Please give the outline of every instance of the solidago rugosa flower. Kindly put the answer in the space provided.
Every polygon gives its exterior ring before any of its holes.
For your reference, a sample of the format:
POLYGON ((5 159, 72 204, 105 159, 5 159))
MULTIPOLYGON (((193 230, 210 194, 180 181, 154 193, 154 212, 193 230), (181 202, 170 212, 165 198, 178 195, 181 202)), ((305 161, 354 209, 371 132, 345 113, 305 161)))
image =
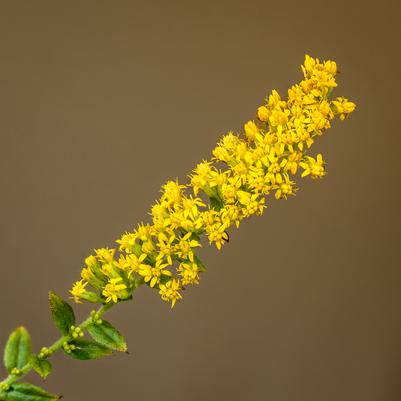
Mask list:
POLYGON ((275 90, 267 97, 266 102, 257 109, 257 118, 244 123, 244 134, 229 133, 223 136, 212 152, 213 157, 198 164, 189 176, 189 182, 184 184, 169 180, 161 189, 162 195, 150 209, 151 223, 142 223, 132 232, 127 232, 117 241, 118 249, 97 249, 94 254, 87 258, 81 274, 82 280, 76 282, 70 293, 77 303, 82 299, 92 302, 116 303, 131 298, 135 288, 143 284, 157 290, 163 300, 171 302, 172 306, 183 297, 181 291, 185 286, 199 283, 200 273, 206 269, 195 252, 205 238, 219 249, 229 240, 228 230, 234 226, 238 228, 242 220, 253 215, 262 215, 269 195, 277 199, 286 199, 298 190, 293 178, 301 169, 301 177, 322 178, 325 174, 325 165, 321 153, 314 157, 308 154, 316 138, 331 126, 331 122, 337 115, 342 120, 355 109, 355 104, 343 97, 331 99, 332 92, 336 85, 337 64, 333 61, 322 62, 307 55, 302 66, 303 80, 289 89, 287 97, 283 97, 275 90), (95 291, 88 291, 87 284, 95 291))
POLYGON ((282 97, 274 90, 257 110, 257 117, 245 123, 243 133, 237 134, 230 132, 223 136, 213 151, 211 159, 200 162, 188 177, 188 183, 184 184, 172 180, 162 186, 160 197, 150 209, 151 222, 139 224, 133 232, 126 232, 118 241, 117 248, 100 248, 85 259, 85 266, 81 272, 81 280, 76 282, 70 292, 76 302, 86 301, 102 304, 99 309, 92 311, 87 319, 77 325, 73 308, 59 296, 50 291, 49 302, 53 320, 62 336, 49 347, 44 347, 36 354, 32 353, 30 336, 26 328, 20 327, 11 333, 5 347, 4 364, 9 374, 0 384, 0 401, 44 401, 57 400, 61 398, 29 383, 24 383, 19 380, 33 369, 44 379, 51 373, 52 366, 48 359, 59 349, 70 357, 81 360, 94 359, 108 355, 115 351, 127 352, 127 345, 123 336, 111 323, 102 319, 105 312, 118 302, 130 299, 138 286, 145 285, 157 291, 163 301, 170 302, 172 307, 182 296, 182 291, 186 286, 199 284, 201 273, 206 270, 196 252, 207 241, 221 249, 229 239, 228 230, 239 227, 243 219, 255 215, 262 215, 268 199, 285 199, 296 193, 295 175, 316 179, 325 176, 325 165, 322 155, 311 156, 310 150, 316 138, 330 127, 330 123, 337 115, 342 120, 355 109, 355 104, 343 97, 331 98, 332 91, 337 85, 335 78, 337 67, 334 61, 321 62, 306 55, 302 69, 305 79, 291 87, 286 98, 282 97), (87 333, 92 339, 83 338, 87 333))

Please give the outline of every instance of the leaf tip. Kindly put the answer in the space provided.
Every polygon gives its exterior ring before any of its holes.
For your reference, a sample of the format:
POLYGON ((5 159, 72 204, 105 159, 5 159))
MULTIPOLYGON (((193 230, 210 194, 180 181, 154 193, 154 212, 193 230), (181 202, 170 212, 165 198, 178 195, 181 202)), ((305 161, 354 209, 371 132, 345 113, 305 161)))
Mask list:
POLYGON ((20 325, 22 326, 18 326, 15 330, 16 331, 23 332, 23 333, 27 332, 27 330, 24 326, 20 325))

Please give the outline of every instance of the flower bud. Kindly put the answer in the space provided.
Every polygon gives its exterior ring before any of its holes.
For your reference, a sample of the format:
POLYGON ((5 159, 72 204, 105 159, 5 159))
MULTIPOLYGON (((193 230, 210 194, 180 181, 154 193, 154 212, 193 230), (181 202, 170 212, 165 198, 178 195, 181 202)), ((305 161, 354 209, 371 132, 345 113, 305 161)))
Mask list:
POLYGON ((258 108, 257 114, 260 121, 267 122, 270 115, 270 113, 269 109, 265 106, 262 106, 258 108))

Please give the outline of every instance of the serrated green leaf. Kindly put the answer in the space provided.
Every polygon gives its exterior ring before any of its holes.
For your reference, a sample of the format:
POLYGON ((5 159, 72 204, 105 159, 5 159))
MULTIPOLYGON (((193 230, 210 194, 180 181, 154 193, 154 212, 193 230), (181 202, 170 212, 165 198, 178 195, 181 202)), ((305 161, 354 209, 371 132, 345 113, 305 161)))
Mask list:
POLYGON ((52 401, 59 400, 62 396, 51 394, 40 388, 34 385, 27 383, 14 383, 8 391, 4 391, 0 392, 0 399, 6 401, 52 401))
POLYGON ((82 339, 78 339, 71 342, 70 345, 72 345, 76 348, 67 353, 66 354, 76 359, 81 360, 87 360, 96 359, 101 357, 111 355, 113 350, 105 346, 94 341, 90 341, 82 339))
POLYGON ((53 320, 55 324, 58 328, 64 335, 68 335, 70 330, 71 326, 75 325, 76 320, 74 312, 71 306, 59 296, 52 292, 49 292, 49 302, 53 320))
POLYGON ((50 362, 47 360, 39 358, 32 354, 29 360, 34 370, 44 379, 50 374, 52 370, 52 366, 50 362))
POLYGON ((9 373, 15 368, 21 369, 26 364, 31 353, 31 343, 30 336, 27 330, 23 327, 19 327, 11 333, 5 347, 4 356, 4 363, 6 368, 9 373))
POLYGON ((127 345, 124 338, 118 330, 108 322, 103 320, 100 324, 93 323, 88 326, 87 329, 89 333, 95 341, 109 348, 119 351, 123 352, 127 352, 127 345))

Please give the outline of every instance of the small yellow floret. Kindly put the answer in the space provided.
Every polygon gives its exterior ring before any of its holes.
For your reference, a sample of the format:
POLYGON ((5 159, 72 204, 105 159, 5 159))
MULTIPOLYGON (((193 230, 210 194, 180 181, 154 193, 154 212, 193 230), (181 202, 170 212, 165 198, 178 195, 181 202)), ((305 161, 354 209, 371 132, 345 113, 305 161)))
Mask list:
POLYGON ((87 282, 83 282, 83 280, 80 280, 75 283, 70 291, 72 297, 76 303, 81 303, 81 299, 84 293, 86 292, 85 287, 86 287, 88 283, 87 282))
POLYGON ((173 279, 164 284, 160 284, 159 289, 159 293, 164 301, 171 301, 172 303, 171 307, 174 307, 176 301, 182 298, 181 294, 179 293, 180 287, 180 285, 179 280, 173 279))
POLYGON ((103 290, 102 293, 106 298, 106 303, 111 302, 117 303, 118 299, 121 298, 121 292, 127 288, 126 284, 121 283, 122 279, 121 277, 116 277, 118 278, 111 278, 108 283, 103 290))

